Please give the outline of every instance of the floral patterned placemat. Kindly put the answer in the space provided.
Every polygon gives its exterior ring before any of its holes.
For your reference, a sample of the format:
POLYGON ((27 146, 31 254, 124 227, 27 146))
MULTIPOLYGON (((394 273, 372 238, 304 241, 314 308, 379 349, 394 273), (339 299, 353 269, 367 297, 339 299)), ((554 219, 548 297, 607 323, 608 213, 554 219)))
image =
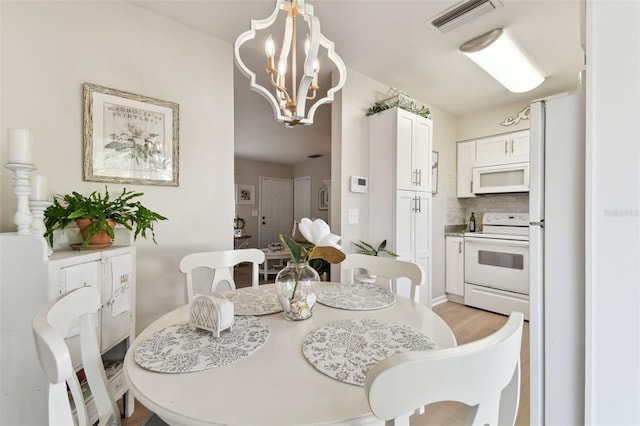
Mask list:
POLYGON ((243 288, 223 294, 225 298, 234 303, 234 314, 237 316, 252 315, 265 315, 280 312, 283 310, 276 293, 275 288, 256 288, 251 287, 247 288, 243 288))
POLYGON ((395 294, 388 289, 381 288, 375 284, 339 284, 319 291, 317 302, 331 307, 350 310, 371 310, 385 308, 395 303, 395 294))
POLYGON ((411 327, 395 323, 390 323, 374 319, 348 319, 333 322, 325 325, 309 333, 303 341, 303 353, 306 358, 317 370, 338 381, 363 386, 367 372, 377 362, 392 355, 403 352, 428 350, 437 348, 435 342, 427 336, 411 327))
POLYGON ((262 320, 253 316, 242 316, 235 319, 232 331, 224 330, 219 338, 215 337, 211 332, 200 330, 191 330, 188 322, 167 327, 154 333, 137 347, 135 353, 135 360, 137 364, 146 369, 157 372, 166 373, 180 373, 200 371, 206 369, 228 365, 250 355, 262 346, 267 340, 270 333, 268 325, 262 320))

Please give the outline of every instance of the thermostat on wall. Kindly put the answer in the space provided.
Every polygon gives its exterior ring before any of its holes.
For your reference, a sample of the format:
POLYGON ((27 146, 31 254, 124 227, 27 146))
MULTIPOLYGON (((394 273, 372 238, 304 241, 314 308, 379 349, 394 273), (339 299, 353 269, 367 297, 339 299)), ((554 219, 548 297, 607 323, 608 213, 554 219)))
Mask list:
POLYGON ((367 193, 368 191, 368 180, 366 177, 356 176, 351 176, 350 185, 350 191, 356 193, 367 193))

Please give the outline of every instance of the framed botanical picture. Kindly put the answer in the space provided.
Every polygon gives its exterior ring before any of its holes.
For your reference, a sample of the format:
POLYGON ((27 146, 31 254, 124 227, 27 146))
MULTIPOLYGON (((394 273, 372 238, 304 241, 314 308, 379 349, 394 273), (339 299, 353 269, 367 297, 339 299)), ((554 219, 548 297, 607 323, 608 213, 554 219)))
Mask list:
POLYGON ((84 83, 84 180, 89 181, 174 186, 178 186, 179 152, 178 148, 179 132, 179 107, 177 103, 170 102, 92 84, 84 83))
POLYGON ((439 153, 436 151, 432 151, 432 192, 434 195, 437 194, 438 180, 438 161, 439 153))
POLYGON ((236 187, 236 204, 241 205, 251 205, 255 204, 255 185, 247 185, 237 184, 236 187))

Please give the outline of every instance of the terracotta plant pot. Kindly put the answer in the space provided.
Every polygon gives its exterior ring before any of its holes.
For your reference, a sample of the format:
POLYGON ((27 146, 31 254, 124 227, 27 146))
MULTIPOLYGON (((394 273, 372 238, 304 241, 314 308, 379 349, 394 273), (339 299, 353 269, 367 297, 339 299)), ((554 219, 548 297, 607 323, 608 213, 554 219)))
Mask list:
MULTIPOLYGON (((104 245, 108 244, 112 242, 112 239, 106 232, 102 231, 97 234, 90 239, 89 245, 104 245)), ((76 222, 80 231, 81 235, 84 240, 88 234, 89 230, 85 229, 94 221, 90 219, 77 219, 76 222)), ((116 222, 107 218, 108 225, 113 229, 117 223, 116 222)))

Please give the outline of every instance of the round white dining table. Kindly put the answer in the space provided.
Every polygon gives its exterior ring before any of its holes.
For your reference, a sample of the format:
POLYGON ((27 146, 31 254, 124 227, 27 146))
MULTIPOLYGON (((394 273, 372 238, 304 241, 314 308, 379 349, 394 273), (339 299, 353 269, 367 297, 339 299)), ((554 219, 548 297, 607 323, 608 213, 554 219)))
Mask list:
MULTIPOLYGON (((309 333, 326 324, 337 320, 369 318, 408 326, 428 336, 441 348, 456 346, 455 336, 445 322, 428 307, 398 295, 394 304, 385 308, 373 310, 348 310, 329 307, 318 303, 314 305, 312 318, 300 321, 287 321, 281 312, 258 317, 269 326, 270 334, 265 344, 252 354, 229 365, 188 373, 158 373, 141 368, 135 361, 135 349, 154 333, 169 326, 189 321, 189 305, 184 305, 158 319, 138 335, 126 355, 124 366, 125 377, 130 389, 139 401, 171 425, 241 425, 268 426, 334 424, 359 425, 379 422, 370 411, 363 387, 338 381, 320 372, 309 363, 303 354, 302 342, 309 333)), ((268 288, 268 284, 259 288, 268 288)))

